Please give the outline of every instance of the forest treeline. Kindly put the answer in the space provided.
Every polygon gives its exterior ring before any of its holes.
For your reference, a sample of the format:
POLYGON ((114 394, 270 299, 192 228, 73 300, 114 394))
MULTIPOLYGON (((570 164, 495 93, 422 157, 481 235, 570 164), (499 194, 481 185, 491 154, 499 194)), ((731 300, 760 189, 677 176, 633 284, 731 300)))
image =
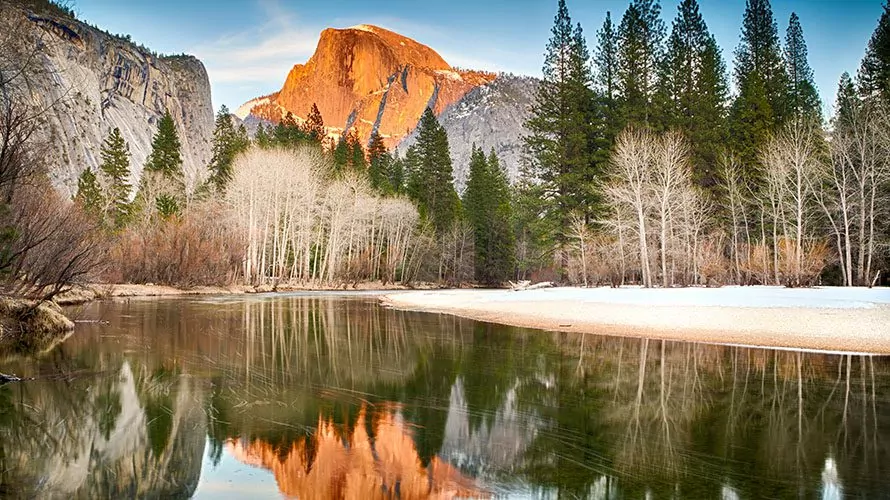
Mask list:
POLYGON ((831 119, 826 120, 809 64, 801 20, 792 12, 782 40, 768 0, 748 0, 731 74, 695 0, 682 0, 670 29, 663 23, 658 1, 633 0, 619 20, 607 13, 591 51, 581 25, 572 21, 565 0, 560 0, 527 130, 525 163, 519 183, 510 187, 498 156, 473 147, 465 192, 455 192, 447 134, 429 109, 419 121, 417 141, 402 158, 389 154, 376 132, 364 146, 353 131, 330 137, 316 105, 302 121, 289 114, 272 127, 260 126, 251 139, 224 107, 218 114, 208 181, 189 194, 184 191, 175 127, 169 117, 162 120, 134 202, 127 199, 126 147, 113 130, 105 147, 100 172, 84 171, 77 199, 108 228, 123 233, 113 251, 111 280, 168 282, 179 284, 242 280, 251 283, 431 280, 455 284, 472 281, 488 284, 526 278, 585 284, 664 286, 740 284, 872 285, 887 262, 890 126, 890 10, 886 7, 855 79, 843 72, 831 119))
POLYGON ((524 183, 518 190, 518 247, 524 249, 519 269, 552 269, 563 278, 576 283, 636 283, 665 286, 699 284, 871 285, 887 262, 888 224, 887 209, 890 176, 888 128, 890 93, 890 8, 886 5, 855 79, 843 72, 831 120, 826 120, 809 64, 801 19, 792 12, 782 42, 769 0, 747 0, 730 83, 724 57, 694 0, 682 0, 669 30, 662 20, 659 1, 633 0, 618 22, 608 12, 590 51, 581 25, 572 22, 565 1, 560 0, 530 121, 524 183))
POLYGON ((669 30, 656 0, 633 0, 619 20, 607 13, 590 49, 581 25, 572 21, 565 0, 560 0, 531 112, 520 181, 511 186, 497 154, 473 147, 464 192, 455 191, 448 135, 429 108, 420 119, 416 143, 401 157, 388 151, 376 132, 365 145, 351 129, 335 137, 314 104, 303 121, 289 113, 274 125, 261 125, 252 135, 223 107, 217 115, 210 163, 200 186, 185 186, 179 131, 169 112, 160 120, 145 165, 131 165, 128 145, 118 130, 110 130, 102 148, 100 166, 82 172, 73 204, 58 198, 46 176, 50 166, 41 164, 40 114, 27 94, 27 78, 40 77, 38 68, 16 71, 40 45, 26 32, 3 35, 0 186, 3 199, 0 269, 6 293, 51 297, 73 281, 148 282, 187 286, 202 284, 343 284, 363 281, 503 284, 508 279, 550 280, 562 283, 661 286, 741 284, 872 285, 888 263, 890 175, 890 7, 885 7, 856 76, 842 75, 830 120, 825 117, 809 64, 801 20, 792 13, 782 40, 768 0, 748 0, 730 76, 723 55, 694 0, 682 0, 669 30))

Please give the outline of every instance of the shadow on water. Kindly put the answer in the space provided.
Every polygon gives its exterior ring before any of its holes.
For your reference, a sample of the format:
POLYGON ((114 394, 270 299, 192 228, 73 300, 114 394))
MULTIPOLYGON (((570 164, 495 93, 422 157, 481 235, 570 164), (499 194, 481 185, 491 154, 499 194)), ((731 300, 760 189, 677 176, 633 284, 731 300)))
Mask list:
POLYGON ((881 357, 818 354, 587 335, 549 333, 485 324, 446 316, 385 310, 368 297, 295 296, 228 299, 137 300, 91 304, 80 314, 85 321, 67 342, 40 357, 7 359, 4 369, 36 380, 0 387, 0 496, 93 498, 214 496, 222 493, 320 498, 429 498, 473 497, 664 498, 877 498, 890 488, 890 361, 881 357), (263 491, 256 485, 265 478, 273 488, 263 491))

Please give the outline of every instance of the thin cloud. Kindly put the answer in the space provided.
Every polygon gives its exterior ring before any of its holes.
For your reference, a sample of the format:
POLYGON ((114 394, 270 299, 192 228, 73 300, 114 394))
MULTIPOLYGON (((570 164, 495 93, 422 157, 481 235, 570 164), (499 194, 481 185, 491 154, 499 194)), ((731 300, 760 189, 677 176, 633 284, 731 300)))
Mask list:
POLYGON ((226 34, 213 41, 193 47, 190 51, 203 61, 212 82, 236 85, 248 83, 259 83, 282 82, 293 65, 309 58, 315 50, 320 28, 300 23, 298 19, 278 2, 266 0, 257 3, 261 18, 269 20, 260 26, 226 34))

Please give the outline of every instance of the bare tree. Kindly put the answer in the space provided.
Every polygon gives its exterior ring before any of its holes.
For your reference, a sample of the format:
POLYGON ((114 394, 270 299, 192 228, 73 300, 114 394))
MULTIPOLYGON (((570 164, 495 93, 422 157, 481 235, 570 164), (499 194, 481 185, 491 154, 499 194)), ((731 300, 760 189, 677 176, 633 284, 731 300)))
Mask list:
POLYGON ((652 287, 652 275, 650 266, 649 245, 647 238, 647 206, 649 202, 650 171, 657 152, 657 145, 649 133, 631 128, 622 132, 617 138, 611 165, 612 169, 609 183, 605 189, 606 202, 615 210, 621 210, 623 206, 632 216, 635 221, 635 230, 638 237, 638 249, 641 277, 644 287, 652 287))
POLYGON ((765 168, 768 198, 773 232, 774 263, 777 280, 791 286, 799 286, 805 279, 805 271, 810 267, 803 264, 808 258, 805 253, 820 236, 817 222, 818 206, 816 191, 824 179, 824 166, 821 148, 824 143, 821 130, 814 123, 802 121, 787 124, 781 132, 767 143, 762 153, 762 162, 765 168))
MULTIPOLYGON (((243 276, 246 281, 253 284, 299 282, 343 283, 379 279, 387 281, 411 279, 418 268, 412 264, 418 214, 413 205, 401 198, 382 198, 375 194, 364 177, 352 174, 334 179, 326 157, 316 149, 281 150, 256 148, 248 151, 236 159, 232 182, 226 193, 226 202, 235 215, 235 224, 243 230, 244 245, 243 276)), ((455 246, 455 252, 448 256, 457 262, 470 255, 455 246)))

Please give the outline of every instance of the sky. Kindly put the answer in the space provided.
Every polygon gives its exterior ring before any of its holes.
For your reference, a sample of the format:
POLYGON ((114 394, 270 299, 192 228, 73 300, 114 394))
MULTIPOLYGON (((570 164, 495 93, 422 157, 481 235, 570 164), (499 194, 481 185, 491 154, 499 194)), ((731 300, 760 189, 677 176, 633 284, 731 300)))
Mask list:
MULTIPOLYGON (((214 107, 224 104, 233 110, 249 99, 279 90, 292 65, 305 62, 314 52, 320 32, 327 27, 343 28, 359 24, 373 24, 401 33, 435 49, 453 66, 540 76, 545 47, 557 8, 557 0, 450 0, 444 3, 419 0, 388 0, 382 3, 363 0, 215 0, 73 0, 73 7, 79 17, 111 33, 130 34, 133 40, 161 53, 190 53, 203 60, 211 81, 214 107)), ((782 41, 790 14, 795 11, 801 20, 817 85, 828 112, 834 101, 838 79, 845 70, 855 75, 869 39, 882 12, 883 0, 773 0, 772 5, 782 41)), ((699 0, 701 13, 721 47, 728 66, 731 70, 734 49, 738 46, 745 0, 699 0)), ((566 0, 573 21, 581 23, 591 48, 608 10, 614 21, 618 23, 630 0, 566 0)), ((662 0, 662 16, 669 31, 680 0, 662 0)))

